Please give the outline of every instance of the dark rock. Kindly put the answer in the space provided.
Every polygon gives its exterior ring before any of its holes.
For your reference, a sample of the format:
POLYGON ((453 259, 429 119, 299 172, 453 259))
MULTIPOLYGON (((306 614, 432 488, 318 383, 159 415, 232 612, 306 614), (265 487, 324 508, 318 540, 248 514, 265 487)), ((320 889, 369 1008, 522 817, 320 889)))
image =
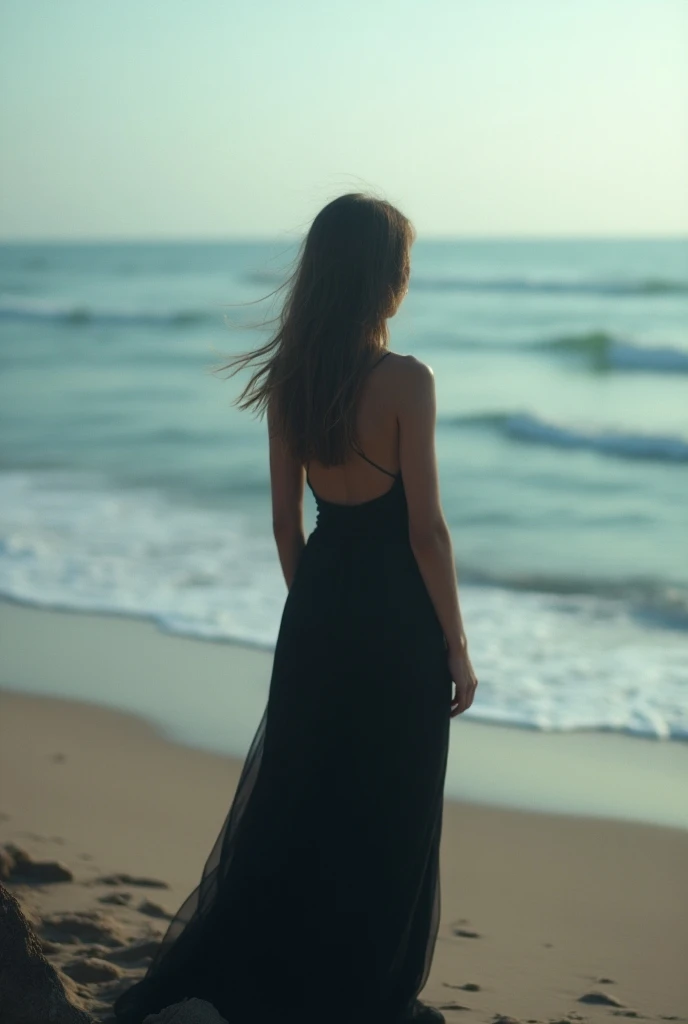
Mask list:
POLYGON ((615 980, 607 977, 601 977, 597 979, 597 983, 600 984, 615 984, 615 980))
POLYGON ((67 964, 62 970, 75 981, 83 983, 97 983, 116 980, 121 976, 122 972, 116 965, 105 960, 94 957, 88 957, 80 959, 76 959, 67 964))
POLYGON ((168 883, 158 879, 135 876, 123 873, 118 873, 100 877, 94 881, 98 884, 138 886, 152 888, 169 889, 168 883))
POLYGON ((80 1007, 56 970, 50 965, 42 952, 40 942, 22 911, 15 897, 0 884, 0 1008, 2 1012, 2 1024, 94 1024, 93 1018, 80 1007))
POLYGON ((111 918, 97 911, 56 914, 49 915, 43 918, 41 930, 44 937, 55 942, 71 944, 82 943, 96 943, 111 947, 121 945, 123 937, 120 926, 111 918))
POLYGON ((126 892, 116 892, 114 893, 107 894, 99 898, 98 902, 105 904, 116 905, 121 906, 129 904, 132 898, 131 894, 126 892))
POLYGON ((593 990, 580 997, 578 1001, 589 1004, 600 1005, 606 1005, 618 1007, 624 1007, 623 1002, 613 995, 609 993, 593 990))
POLYGON ((443 1011, 445 1010, 464 1011, 468 1011, 472 1009, 471 1007, 465 1006, 455 1001, 453 1001, 444 1004, 440 1004, 438 1008, 443 1011))
POLYGON ((149 900, 144 900, 137 908, 139 912, 155 918, 171 919, 172 915, 163 907, 161 905, 149 900))
POLYGON ((522 1022, 518 1019, 510 1016, 506 1016, 499 1014, 495 1014, 492 1019, 494 1024, 522 1024, 522 1022))
POLYGON ((128 963, 136 963, 144 959, 152 957, 156 954, 161 944, 159 940, 144 940, 121 946, 110 951, 107 955, 107 959, 117 962, 128 963))
POLYGON ((470 991, 474 991, 476 992, 481 990, 481 986, 476 983, 468 982, 460 986, 463 990, 470 991))
POLYGON ((470 929, 460 928, 453 929, 453 934, 456 936, 470 938, 478 938, 481 936, 475 931, 470 929))

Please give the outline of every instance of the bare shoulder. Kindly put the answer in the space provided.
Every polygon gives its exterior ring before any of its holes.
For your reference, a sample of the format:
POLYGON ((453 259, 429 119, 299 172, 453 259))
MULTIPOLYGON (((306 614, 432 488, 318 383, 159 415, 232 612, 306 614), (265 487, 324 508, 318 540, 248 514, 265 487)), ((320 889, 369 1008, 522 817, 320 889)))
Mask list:
POLYGON ((394 353, 385 361, 389 364, 390 377, 394 376, 394 384, 400 396, 406 402, 415 400, 421 402, 431 396, 434 392, 434 374, 431 367, 414 356, 394 353))
POLYGON ((391 352, 389 358, 385 360, 388 370, 395 374, 399 380, 404 379, 410 383, 426 383, 434 378, 434 374, 431 367, 414 356, 409 354, 404 355, 399 353, 391 352))

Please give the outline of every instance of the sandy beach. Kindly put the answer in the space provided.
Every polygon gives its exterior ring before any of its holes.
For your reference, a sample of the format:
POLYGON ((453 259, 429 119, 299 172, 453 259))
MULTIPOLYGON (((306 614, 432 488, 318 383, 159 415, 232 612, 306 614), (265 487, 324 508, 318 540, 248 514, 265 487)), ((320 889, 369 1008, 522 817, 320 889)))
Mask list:
MULTIPOLYGON (((46 695, 66 666, 79 664, 81 673, 106 674, 125 685, 128 663, 141 659, 137 627, 155 634, 156 656, 145 661, 148 674, 179 671, 179 644, 186 645, 183 671, 204 673, 221 646, 165 636, 149 625, 93 616, 30 611, 6 605, 0 623, 0 844, 14 844, 36 860, 62 861, 72 878, 53 882, 27 882, 16 872, 7 884, 34 921, 52 963, 73 977, 83 1003, 104 1020, 114 994, 145 969, 146 959, 134 944, 156 939, 197 878, 231 800, 242 760, 178 744, 141 717, 85 701, 46 695), (119 658, 102 646, 107 630, 122 644, 119 658), (62 659, 51 647, 51 638, 62 637, 62 659), (28 679, 20 674, 33 672, 34 695, 28 679), (83 962, 106 964, 90 971, 83 962)), ((431 975, 422 998, 443 1010, 448 1021, 494 1021, 499 1014, 525 1021, 602 1021, 618 1015, 653 1020, 688 1019, 688 983, 684 966, 688 942, 688 830, 650 824, 483 805, 475 800, 446 799, 442 847, 442 919, 431 975)), ((625 754, 648 752, 649 773, 674 787, 685 753, 681 748, 660 765, 649 754, 664 745, 630 739, 625 754)), ((481 769, 500 760, 497 730, 464 724, 467 744, 482 748, 481 769)), ((561 770, 534 733, 518 738, 545 776, 561 770)), ((222 645, 223 671, 245 670, 258 653, 222 645)))

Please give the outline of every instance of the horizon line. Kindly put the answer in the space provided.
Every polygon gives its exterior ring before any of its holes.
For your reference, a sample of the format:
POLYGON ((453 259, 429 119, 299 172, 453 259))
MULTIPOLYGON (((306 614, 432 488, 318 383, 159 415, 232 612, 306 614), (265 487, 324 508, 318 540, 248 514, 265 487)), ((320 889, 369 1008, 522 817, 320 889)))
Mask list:
MULTIPOLYGON (((59 236, 51 237, 29 236, 0 237, 0 245, 54 245, 181 244, 295 243, 303 239, 304 234, 273 235, 259 233, 252 235, 213 235, 197 236, 189 235, 149 236, 59 236)), ((684 233, 587 234, 583 233, 535 234, 484 234, 478 235, 418 233, 416 241, 441 242, 497 242, 526 241, 530 242, 571 241, 688 241, 688 230, 684 233)))

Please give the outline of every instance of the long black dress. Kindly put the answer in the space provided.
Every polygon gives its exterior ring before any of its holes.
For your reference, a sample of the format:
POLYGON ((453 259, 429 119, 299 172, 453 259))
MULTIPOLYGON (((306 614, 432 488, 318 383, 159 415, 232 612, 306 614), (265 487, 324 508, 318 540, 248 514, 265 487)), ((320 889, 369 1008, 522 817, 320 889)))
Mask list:
POLYGON ((379 498, 350 507, 317 497, 317 523, 305 546, 283 610, 266 709, 248 752, 231 809, 203 871, 202 881, 176 915, 145 978, 118 998, 114 1012, 122 1024, 139 1024, 146 1015, 191 995, 209 1000, 231 1024, 398 1024, 406 1019, 427 979, 436 942, 440 908, 439 855, 452 688, 443 633, 409 544, 407 506, 401 475, 396 475, 390 489, 379 498))

